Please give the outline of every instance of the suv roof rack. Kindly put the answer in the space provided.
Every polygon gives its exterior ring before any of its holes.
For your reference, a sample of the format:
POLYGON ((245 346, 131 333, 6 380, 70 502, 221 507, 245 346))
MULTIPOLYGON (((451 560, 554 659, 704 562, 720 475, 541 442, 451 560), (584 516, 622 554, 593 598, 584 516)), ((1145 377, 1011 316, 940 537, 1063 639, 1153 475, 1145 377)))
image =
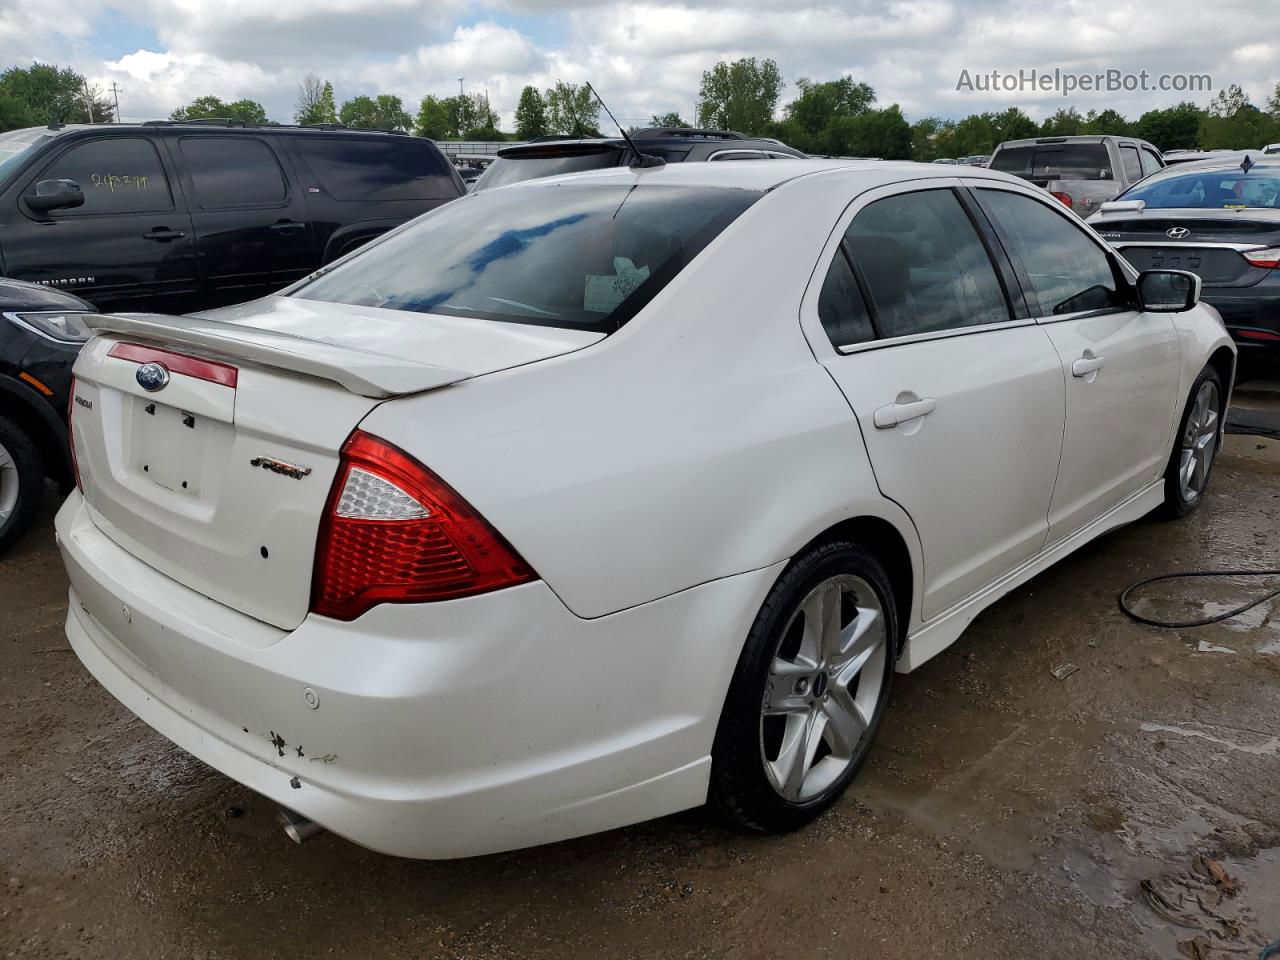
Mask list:
POLYGON ((183 120, 150 120, 141 122, 140 126, 217 126, 231 128, 249 128, 265 130, 283 129, 294 130, 345 131, 360 133, 378 133, 402 136, 409 136, 408 131, 377 128, 362 128, 350 127, 341 123, 283 124, 273 122, 257 123, 236 118, 196 118, 183 120))
POLYGON ((653 139, 677 137, 697 137, 709 139, 736 140, 751 139, 740 132, 713 129, 686 127, 651 127, 635 131, 630 135, 635 139, 653 139))

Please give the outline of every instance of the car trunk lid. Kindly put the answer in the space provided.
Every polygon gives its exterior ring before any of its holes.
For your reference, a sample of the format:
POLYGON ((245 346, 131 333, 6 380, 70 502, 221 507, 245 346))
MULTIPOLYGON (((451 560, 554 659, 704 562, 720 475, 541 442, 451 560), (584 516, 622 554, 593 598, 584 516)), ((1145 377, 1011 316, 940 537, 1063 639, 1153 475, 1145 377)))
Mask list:
POLYGON ((1181 269, 1196 273, 1207 287, 1241 288, 1251 286, 1267 276, 1271 268, 1254 266, 1244 256, 1244 252, 1280 246, 1280 221, 1263 216, 1250 218, 1245 210, 1143 211, 1132 215, 1105 213, 1090 224, 1137 269, 1181 269))
POLYGON ((345 439, 372 408, 388 398, 435 389, 497 370, 554 356, 591 344, 601 335, 382 310, 301 301, 240 310, 241 323, 222 319, 149 315, 95 316, 89 321, 97 333, 76 362, 72 426, 78 469, 92 520, 117 544, 147 564, 204 595, 285 630, 298 626, 308 613, 316 535, 345 439), (399 358, 389 352, 394 346, 406 356, 434 357, 439 363, 399 358))

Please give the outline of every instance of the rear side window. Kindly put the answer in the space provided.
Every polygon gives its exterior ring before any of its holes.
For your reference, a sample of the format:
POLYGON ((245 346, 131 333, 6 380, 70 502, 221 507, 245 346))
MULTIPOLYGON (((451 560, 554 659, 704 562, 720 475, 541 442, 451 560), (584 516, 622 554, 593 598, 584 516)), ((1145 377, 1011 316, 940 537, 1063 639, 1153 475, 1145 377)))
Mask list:
POLYGON ((62 218, 98 214, 120 214, 167 211, 173 209, 172 194, 158 154, 151 140, 143 138, 112 138, 85 142, 71 148, 42 171, 37 179, 71 179, 81 186, 86 202, 80 207, 51 211, 52 216, 62 218))
POLYGON ((866 305, 847 257, 841 248, 833 258, 819 296, 818 307, 819 317, 825 331, 836 349, 875 339, 875 334, 866 305))
POLYGON ((1039 316, 1052 316, 1121 305, 1115 276, 1107 254, 1078 227, 1046 204, 1015 193, 984 188, 977 191, 981 204, 1000 229, 1011 255, 1020 261, 1029 277, 1040 308, 1039 316))
POLYGON ((497 158, 475 183, 474 190, 476 191, 528 180, 615 166, 621 161, 624 151, 608 145, 571 145, 563 147, 533 148, 528 152, 497 158))
POLYGON ((1141 163, 1136 146, 1122 145, 1120 149, 1120 155, 1124 168, 1126 179, 1131 182, 1142 178, 1141 163))
POLYGON ((201 208, 210 209, 275 204, 285 201, 287 188, 283 173, 271 148, 262 140, 246 137, 185 137, 180 142, 180 149, 194 188, 196 202, 201 208))
POLYGON ((321 188, 332 198, 339 201, 380 201, 452 199, 460 193, 443 156, 429 141, 416 139, 346 138, 316 135, 289 138, 291 149, 321 188))
POLYGON ((1163 164, 1153 150, 1143 147, 1140 156, 1142 171, 1144 177, 1149 175, 1163 168, 1163 164))
POLYGON ((896 337, 1006 321, 1010 319, 1009 307, 993 265, 976 230, 955 195, 947 188, 902 194, 873 202, 855 216, 846 234, 850 250, 866 284, 882 337, 896 337))
POLYGON ((421 217, 409 227, 377 243, 291 293, 301 298, 406 311, 612 333, 650 300, 709 243, 761 195, 755 191, 611 182, 578 185, 570 179, 559 183, 473 193, 421 217))
POLYGON ((1019 146, 1000 149, 991 160, 990 168, 1030 179, 1067 179, 1086 180, 1113 179, 1105 145, 1101 143, 1058 143, 1019 146))

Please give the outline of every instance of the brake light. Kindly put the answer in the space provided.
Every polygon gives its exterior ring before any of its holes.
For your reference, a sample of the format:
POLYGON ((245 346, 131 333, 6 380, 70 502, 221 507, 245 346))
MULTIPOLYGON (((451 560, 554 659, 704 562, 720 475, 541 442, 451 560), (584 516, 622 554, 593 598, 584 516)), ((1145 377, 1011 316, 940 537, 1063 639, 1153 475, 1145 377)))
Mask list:
POLYGON ((377 604, 430 602, 463 597, 535 580, 537 575, 495 529, 443 480, 402 450, 358 429, 343 446, 340 464, 321 523, 313 577, 312 611, 335 619, 351 621, 377 604))
POLYGON ((1274 268, 1280 265, 1280 246, 1242 252, 1243 257, 1254 266, 1265 268, 1274 268))
POLYGON ((1275 341, 1280 341, 1280 334, 1268 331, 1256 330, 1236 330, 1235 332, 1239 337, 1258 340, 1275 341))
POLYGON ((1073 209, 1073 202, 1071 196, 1064 192, 1051 191, 1051 195, 1065 205, 1068 209, 1073 209))
POLYGON ((84 491, 81 479, 75 447, 73 425, 73 412, 75 407, 76 381, 73 375, 70 382, 67 405, 67 428, 70 457, 76 488, 82 495, 84 491))

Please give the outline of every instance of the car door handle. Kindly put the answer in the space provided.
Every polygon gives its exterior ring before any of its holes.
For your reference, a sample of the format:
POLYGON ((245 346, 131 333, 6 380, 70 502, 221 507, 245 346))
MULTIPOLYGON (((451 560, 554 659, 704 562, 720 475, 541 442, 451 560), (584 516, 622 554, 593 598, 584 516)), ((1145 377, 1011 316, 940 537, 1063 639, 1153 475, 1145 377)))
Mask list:
POLYGON ((903 403, 890 403, 875 410, 873 414, 873 421, 876 428, 881 429, 888 429, 927 415, 935 409, 936 401, 932 398, 924 398, 915 401, 903 403))
POLYGON ((1081 378, 1095 372, 1103 367, 1105 362, 1105 357, 1085 356, 1074 361, 1071 368, 1073 377, 1081 378))
POLYGON ((177 231, 166 227, 157 227, 142 235, 144 239, 160 242, 168 242, 186 237, 183 231, 177 231))
POLYGON ((291 233, 305 230, 306 226, 304 223, 292 221, 280 221, 270 226, 270 229, 279 233, 291 233))

